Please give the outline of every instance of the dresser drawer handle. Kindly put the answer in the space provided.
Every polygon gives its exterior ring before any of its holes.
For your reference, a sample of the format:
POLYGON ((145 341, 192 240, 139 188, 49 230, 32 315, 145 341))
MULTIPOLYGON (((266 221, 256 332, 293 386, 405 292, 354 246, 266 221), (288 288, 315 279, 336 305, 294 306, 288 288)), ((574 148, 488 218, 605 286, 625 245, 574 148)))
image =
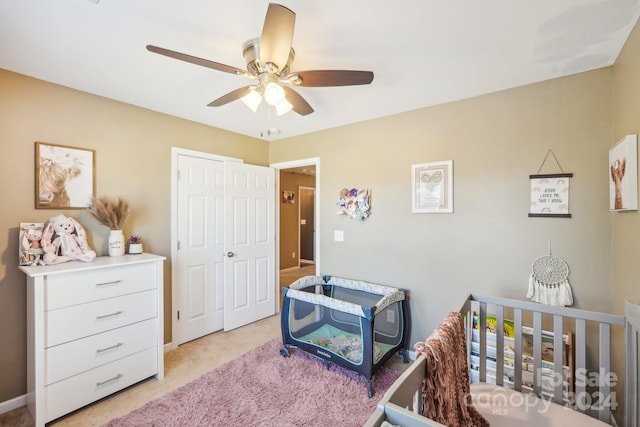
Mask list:
POLYGON ((122 343, 118 343, 116 344, 106 348, 98 349, 96 351, 97 353, 101 353, 114 349, 118 348, 124 344, 122 343))
POLYGON ((121 374, 119 374, 114 377, 104 381, 96 383, 96 387, 100 387, 106 384, 117 380, 123 377, 123 375, 121 374))
POLYGON ((101 283, 97 283, 96 286, 100 287, 101 286, 105 286, 114 285, 118 284, 122 282, 122 280, 118 280, 114 281, 101 283))
POLYGON ((99 320, 115 316, 119 315, 123 313, 123 311, 116 311, 118 312, 111 313, 109 314, 96 316, 96 319, 99 320))

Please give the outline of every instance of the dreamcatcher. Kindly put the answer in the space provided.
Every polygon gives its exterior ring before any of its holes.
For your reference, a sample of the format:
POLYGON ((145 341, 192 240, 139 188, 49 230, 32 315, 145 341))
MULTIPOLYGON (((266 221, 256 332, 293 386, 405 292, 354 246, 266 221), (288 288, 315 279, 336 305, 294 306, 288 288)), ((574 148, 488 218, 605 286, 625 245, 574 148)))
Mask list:
POLYGON ((552 255, 550 250, 549 255, 543 256, 536 259, 532 265, 532 273, 529 282, 527 297, 535 302, 559 306, 571 306, 573 302, 572 290, 568 280, 569 268, 566 262, 560 258, 552 255))

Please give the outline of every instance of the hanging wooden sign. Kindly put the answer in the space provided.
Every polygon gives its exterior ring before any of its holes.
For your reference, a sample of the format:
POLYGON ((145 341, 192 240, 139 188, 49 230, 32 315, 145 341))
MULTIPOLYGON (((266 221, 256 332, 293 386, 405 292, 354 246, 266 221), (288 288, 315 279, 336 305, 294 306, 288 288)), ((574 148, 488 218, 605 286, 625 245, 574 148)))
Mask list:
POLYGON ((574 175, 571 173, 556 174, 530 175, 531 185, 531 197, 529 217, 555 217, 570 218, 569 207, 569 179, 574 175))
POLYGON ((574 175, 571 173, 564 173, 554 153, 549 149, 536 175, 529 175, 531 182, 531 189, 530 210, 529 217, 548 217, 571 218, 569 211, 569 188, 570 178, 574 175), (561 172, 556 174, 538 174, 550 153, 553 156, 561 172))

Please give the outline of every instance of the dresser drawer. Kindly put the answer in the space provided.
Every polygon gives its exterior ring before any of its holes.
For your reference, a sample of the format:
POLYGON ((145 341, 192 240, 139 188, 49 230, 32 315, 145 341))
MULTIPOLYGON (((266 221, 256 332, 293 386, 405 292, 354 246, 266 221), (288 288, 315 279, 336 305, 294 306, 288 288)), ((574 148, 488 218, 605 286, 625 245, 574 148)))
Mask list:
POLYGON ((45 348, 54 346, 145 320, 157 317, 158 307, 157 290, 151 290, 98 301, 49 311, 45 313, 45 348))
POLYGON ((45 352, 45 386, 114 361, 149 348, 158 346, 157 338, 158 334, 157 319, 151 319, 124 327, 49 348, 45 352))
POLYGON ((151 289, 157 286, 156 268, 155 264, 136 264, 74 272, 62 275, 53 275, 46 278, 45 285, 45 310, 51 310, 74 305, 151 289))
POLYGON ((157 373, 158 369, 158 353, 156 348, 151 348, 83 373, 45 387, 45 422, 50 421, 138 382, 157 373))

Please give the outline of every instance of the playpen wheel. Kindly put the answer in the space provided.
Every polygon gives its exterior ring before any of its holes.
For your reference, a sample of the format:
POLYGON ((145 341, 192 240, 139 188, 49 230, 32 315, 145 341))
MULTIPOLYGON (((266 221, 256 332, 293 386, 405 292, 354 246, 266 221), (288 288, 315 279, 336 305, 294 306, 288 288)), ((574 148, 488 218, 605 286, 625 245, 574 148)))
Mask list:
POLYGON ((280 354, 284 357, 289 357, 290 353, 287 347, 285 346, 283 346, 280 350, 280 354))

